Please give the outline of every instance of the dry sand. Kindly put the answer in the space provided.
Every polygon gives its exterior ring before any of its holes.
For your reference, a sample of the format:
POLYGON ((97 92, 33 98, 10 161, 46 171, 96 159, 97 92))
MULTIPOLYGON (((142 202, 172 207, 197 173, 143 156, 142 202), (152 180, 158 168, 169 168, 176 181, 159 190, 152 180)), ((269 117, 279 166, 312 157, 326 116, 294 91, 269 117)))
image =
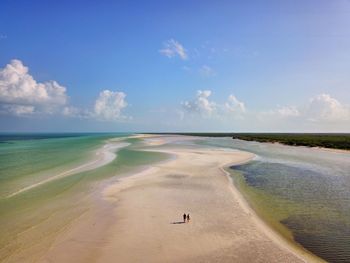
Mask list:
POLYGON ((155 137, 151 139, 148 135, 146 142, 154 151, 165 152, 176 156, 169 161, 155 165, 132 176, 124 178, 106 188, 103 194, 105 200, 111 205, 100 214, 103 218, 92 219, 80 224, 81 230, 70 231, 54 245, 47 255, 42 258, 42 262, 191 262, 313 262, 319 259, 292 246, 263 223, 250 208, 231 182, 223 167, 249 161, 255 155, 244 152, 231 152, 215 149, 201 149, 172 147, 165 144, 169 141, 174 142, 174 137, 155 137), (112 218, 114 222, 109 222, 108 234, 97 239, 98 235, 94 229, 95 224, 112 218), (182 223, 182 213, 190 213, 192 220, 188 223, 182 223), (91 237, 87 232, 86 225, 90 225, 91 237), (84 233, 80 238, 78 233, 84 233))
MULTIPOLYGON (((295 262, 312 261, 313 259, 295 250, 257 218, 230 182, 222 168, 229 164, 246 162, 255 156, 244 152, 227 152, 219 150, 179 149, 164 149, 160 151, 176 155, 176 159, 163 164, 157 165, 135 176, 128 178, 106 189, 105 194, 106 198, 115 204, 115 212, 116 222, 111 231, 111 237, 107 245, 102 248, 97 262, 154 262, 295 262), (189 223, 181 224, 183 213, 190 213, 192 219, 189 223)), ((160 145, 155 138, 151 145, 160 145)))

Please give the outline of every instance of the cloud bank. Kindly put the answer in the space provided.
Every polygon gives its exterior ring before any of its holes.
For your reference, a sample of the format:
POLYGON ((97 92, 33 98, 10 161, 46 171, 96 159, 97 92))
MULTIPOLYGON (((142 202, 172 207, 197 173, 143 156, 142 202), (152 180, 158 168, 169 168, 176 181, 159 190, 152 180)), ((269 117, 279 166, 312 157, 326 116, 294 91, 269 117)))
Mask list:
POLYGON ((231 93, 224 102, 219 102, 212 99, 212 90, 198 90, 194 99, 182 102, 179 112, 179 116, 183 123, 179 125, 185 128, 189 127, 190 129, 223 130, 268 131, 310 131, 314 132, 339 131, 347 131, 350 127, 350 106, 344 104, 335 98, 328 94, 320 94, 313 97, 303 104, 295 106, 286 105, 264 111, 253 109, 247 109, 245 103, 231 93))
MULTIPOLYGON (((173 119, 179 116, 182 121, 173 123, 172 128, 185 130, 194 129, 206 130, 212 128, 218 130, 227 130, 268 131, 350 131, 350 106, 343 103, 329 94, 323 93, 317 95, 299 105, 284 105, 265 110, 251 108, 247 109, 246 104, 233 94, 228 94, 227 98, 220 101, 213 100, 213 90, 198 90, 193 98, 183 101, 180 105, 168 110, 160 117, 155 117, 153 112, 151 116, 143 116, 149 121, 154 120, 158 126, 169 121, 169 112, 173 113, 173 119)), ((52 80, 44 82, 39 82, 29 73, 29 69, 19 60, 12 60, 0 70, 0 114, 19 117, 28 116, 57 116, 111 122, 128 121, 132 119, 124 113, 129 104, 126 99, 127 95, 121 91, 115 91, 106 89, 100 92, 92 102, 90 107, 82 108, 70 104, 67 89, 56 81, 52 80)))
POLYGON ((297 106, 283 106, 273 110, 266 111, 261 113, 262 119, 272 118, 273 119, 283 119, 296 120, 304 122, 321 123, 334 123, 350 121, 350 107, 340 102, 336 99, 332 97, 328 94, 320 94, 310 98, 308 102, 303 105, 297 106))
POLYGON ((318 122, 322 121, 329 122, 337 122, 350 121, 350 107, 341 103, 336 99, 332 97, 328 94, 321 94, 312 98, 311 98, 308 104, 305 108, 302 113, 308 120, 318 122))

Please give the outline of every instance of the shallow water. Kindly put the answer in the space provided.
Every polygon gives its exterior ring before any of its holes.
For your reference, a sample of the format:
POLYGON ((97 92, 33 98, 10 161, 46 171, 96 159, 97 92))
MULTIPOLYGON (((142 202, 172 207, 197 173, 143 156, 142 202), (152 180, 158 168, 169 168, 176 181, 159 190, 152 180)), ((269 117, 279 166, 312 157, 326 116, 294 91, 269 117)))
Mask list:
POLYGON ((256 154, 257 158, 247 164, 231 167, 234 181, 257 212, 281 232, 286 227, 290 230, 295 241, 299 243, 305 248, 317 255, 330 262, 350 262, 350 153, 339 153, 301 147, 294 147, 275 144, 271 144, 233 140, 229 138, 212 138, 200 143, 207 145, 248 151, 256 154))
POLYGON ((113 179, 152 163, 163 160, 167 157, 160 153, 139 151, 140 140, 127 138, 128 134, 82 134, 71 136, 67 134, 46 134, 12 135, 0 135, 0 186, 0 262, 34 262, 39 258, 28 258, 28 255, 35 255, 39 257, 55 239, 57 235, 69 227, 74 221, 92 210, 101 197, 98 196, 101 191, 96 191, 113 179), (14 196, 8 198, 9 194, 22 188, 49 178, 58 173, 88 162, 94 152, 105 144, 107 140, 117 137, 131 144, 117 152, 117 158, 108 164, 93 170, 78 173, 45 183, 14 196))
MULTIPOLYGON (((54 241, 56 236, 67 228, 77 219, 92 209, 92 204, 98 199, 99 189, 125 175, 152 163, 170 158, 161 153, 140 151, 141 141, 136 138, 128 138, 126 134, 76 134, 72 137, 68 134, 46 134, 17 135, 9 134, 0 136, 0 262, 30 262, 23 255, 38 255, 54 241), (34 188, 10 198, 5 198, 12 192, 31 184, 50 177, 57 173, 86 162, 94 151, 104 145, 107 139, 118 137, 131 145, 117 151, 117 158, 110 163, 97 169, 79 173, 56 180, 34 188)), ((258 158, 246 164, 231 168, 234 181, 256 211, 274 227, 288 238, 292 238, 307 249, 330 262, 350 262, 350 154, 329 152, 301 147, 293 147, 274 144, 266 144, 233 140, 229 138, 210 138, 203 141, 181 141, 173 143, 173 147, 210 147, 245 150, 256 154, 258 158)))

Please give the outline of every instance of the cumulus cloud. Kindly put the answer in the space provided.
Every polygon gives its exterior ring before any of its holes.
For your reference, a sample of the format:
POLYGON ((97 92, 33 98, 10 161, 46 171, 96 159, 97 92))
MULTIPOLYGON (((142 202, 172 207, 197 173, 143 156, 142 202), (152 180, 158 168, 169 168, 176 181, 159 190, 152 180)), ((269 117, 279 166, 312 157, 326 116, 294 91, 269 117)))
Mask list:
POLYGON ((59 114, 67 117, 84 118, 113 121, 127 118, 122 114, 122 110, 128 105, 125 99, 126 94, 122 92, 114 92, 109 90, 105 90, 100 93, 94 104, 93 109, 82 109, 68 104, 68 97, 66 93, 66 88, 62 86, 55 81, 50 81, 41 83, 36 81, 29 73, 29 69, 19 60, 13 60, 0 70, 0 113, 18 116, 27 116, 37 114, 59 114))
POLYGON ((66 88, 60 85, 55 81, 50 81, 42 83, 37 82, 29 73, 28 67, 24 66, 20 60, 13 60, 0 70, 0 103, 1 111, 17 115, 25 115, 37 113, 48 113, 50 114, 55 112, 62 108, 67 102, 66 88))
POLYGON ((312 121, 329 121, 327 122, 345 121, 350 120, 350 107, 341 103, 336 99, 332 97, 328 94, 320 94, 310 99, 309 103, 305 108, 304 113, 307 118, 312 121))
POLYGON ((92 119, 104 121, 118 121, 122 120, 131 119, 131 117, 128 117, 122 114, 122 112, 128 105, 125 99, 126 98, 126 94, 122 92, 106 90, 103 90, 99 95, 95 101, 93 109, 84 109, 72 106, 64 107, 62 114, 67 117, 79 118, 84 119, 92 119))
POLYGON ((213 101, 209 98, 212 93, 210 90, 198 90, 196 96, 194 100, 182 102, 182 110, 183 108, 182 116, 183 119, 187 114, 196 115, 207 118, 214 118, 222 120, 226 120, 229 121, 232 117, 242 119, 243 115, 246 111, 245 104, 237 99, 233 94, 229 95, 227 101, 223 103, 218 103, 213 101))
POLYGON ((240 113, 244 113, 246 111, 245 104, 237 99, 232 93, 230 96, 229 94, 228 100, 225 104, 225 108, 230 112, 240 113))
POLYGON ((179 56, 182 60, 186 60, 188 57, 187 51, 186 50, 183 46, 182 44, 181 44, 177 41, 173 39, 170 39, 163 43, 163 48, 159 50, 160 53, 165 56, 169 58, 176 57, 174 56, 179 56))
POLYGON ((350 107, 343 104, 336 99, 332 97, 328 94, 320 94, 310 99, 306 104, 298 106, 281 106, 277 109, 259 113, 260 120, 275 119, 282 119, 289 120, 293 119, 303 123, 310 122, 316 122, 325 124, 328 123, 340 123, 350 121, 350 107))
POLYGON ((123 119, 127 118, 123 114, 122 116, 122 111, 128 104, 125 99, 126 98, 126 94, 122 92, 117 92, 119 91, 114 92, 109 90, 105 90, 101 92, 100 92, 99 96, 96 101, 95 103, 94 110, 94 116, 99 119, 109 121, 113 121, 123 119))
POLYGON ((216 107, 216 106, 215 102, 210 101, 209 98, 211 94, 211 90, 199 90, 198 89, 197 94, 195 99, 191 101, 186 101, 182 103, 182 106, 184 110, 188 113, 197 113, 203 116, 209 116, 215 111, 216 107))

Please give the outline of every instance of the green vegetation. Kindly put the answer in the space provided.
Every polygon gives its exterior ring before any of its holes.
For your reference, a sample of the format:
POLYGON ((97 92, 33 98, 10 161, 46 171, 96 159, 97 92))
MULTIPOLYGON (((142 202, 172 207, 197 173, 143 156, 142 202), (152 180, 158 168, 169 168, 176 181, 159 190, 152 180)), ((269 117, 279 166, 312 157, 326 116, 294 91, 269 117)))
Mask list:
POLYGON ((267 142, 274 143, 278 142, 283 144, 296 146, 320 147, 346 150, 350 150, 350 134, 330 133, 173 133, 171 134, 188 135, 196 136, 215 137, 232 137, 233 139, 237 139, 249 141, 267 142))
POLYGON ((339 149, 350 150, 350 134, 234 134, 232 137, 235 139, 247 140, 247 141, 270 142, 276 142, 288 145, 298 146, 321 147, 339 149))

